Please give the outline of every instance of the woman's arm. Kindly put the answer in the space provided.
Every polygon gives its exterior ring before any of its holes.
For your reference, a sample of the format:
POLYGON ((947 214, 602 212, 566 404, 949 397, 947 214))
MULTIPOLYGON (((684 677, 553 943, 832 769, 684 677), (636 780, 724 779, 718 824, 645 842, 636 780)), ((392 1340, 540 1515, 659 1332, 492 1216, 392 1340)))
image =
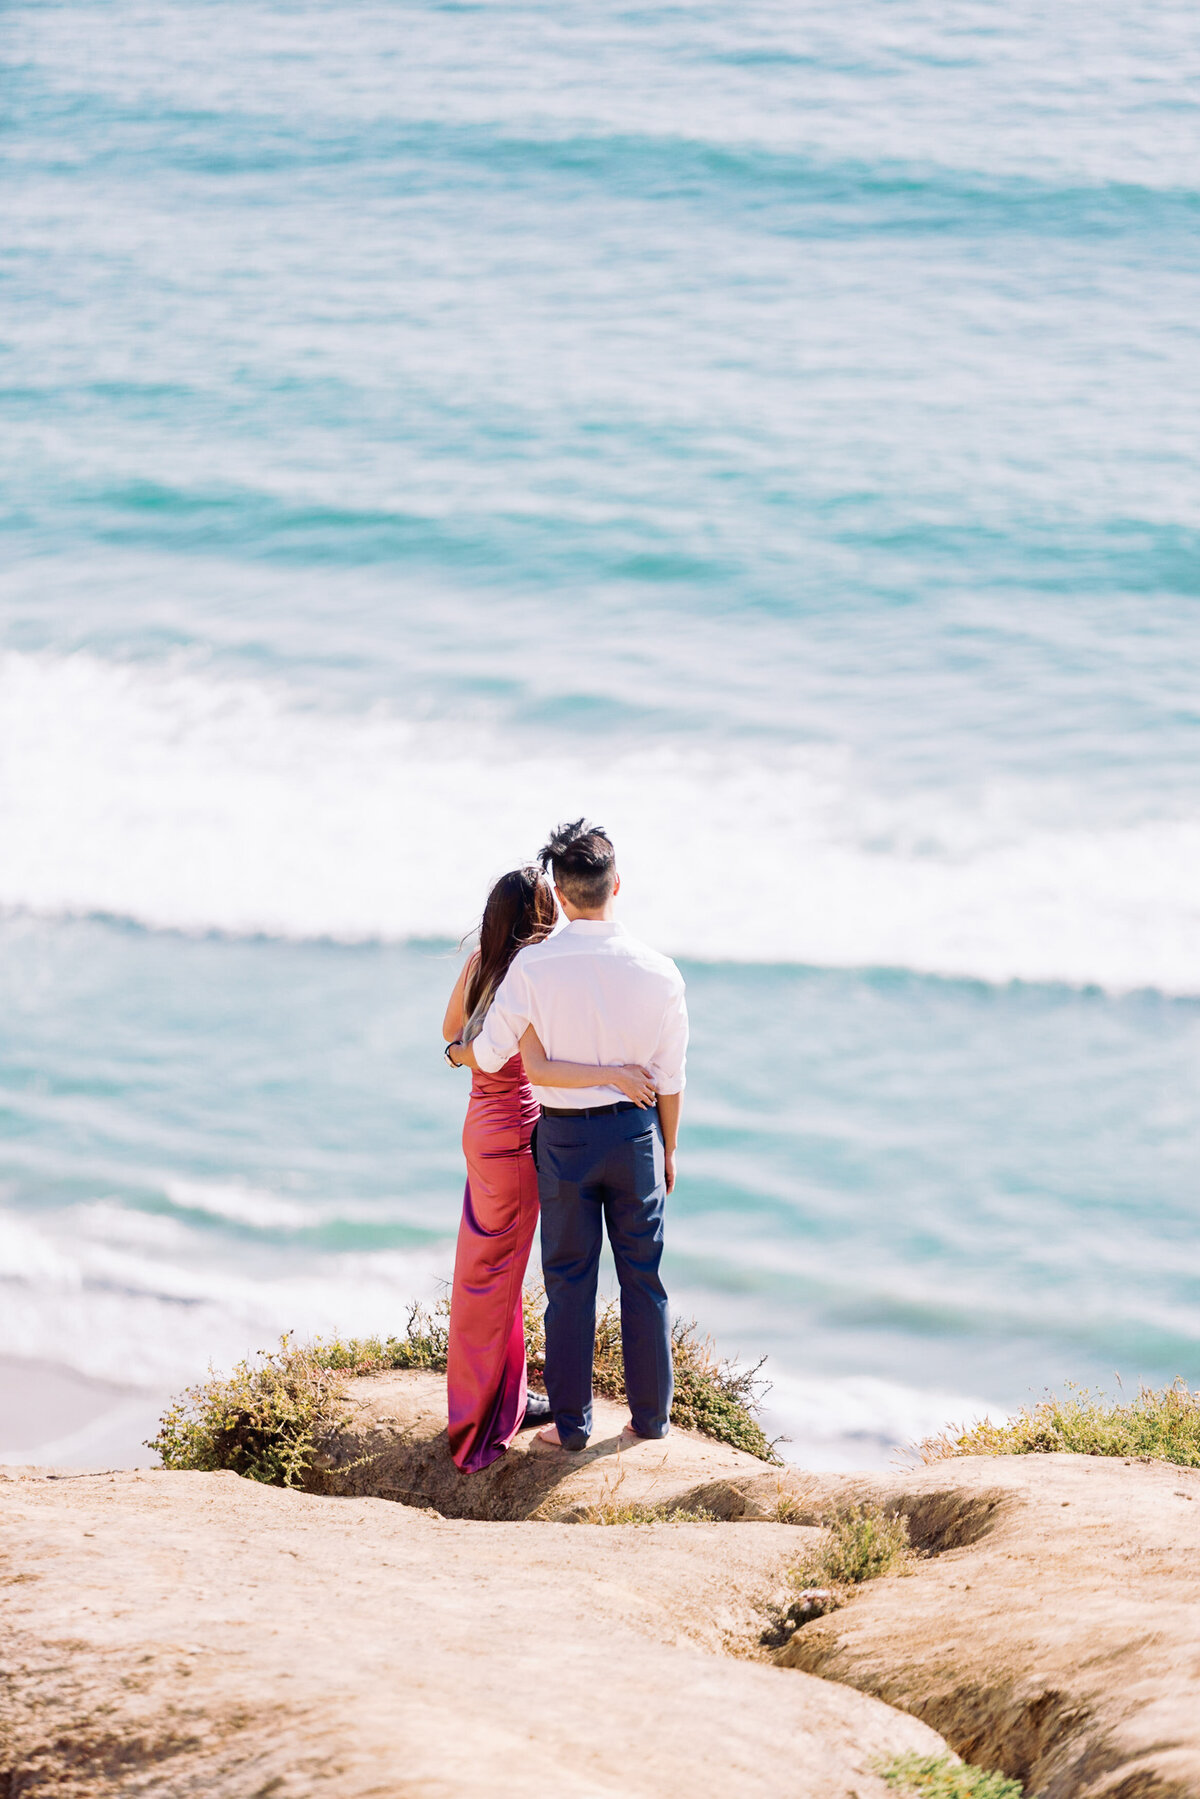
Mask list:
POLYGON ((535 1029, 531 1024, 520 1039, 520 1049, 527 1076, 532 1084, 540 1087, 571 1088, 615 1087, 641 1108, 655 1104, 656 1095, 653 1083, 647 1071, 638 1065, 610 1066, 553 1061, 548 1059, 535 1029))
MULTIPOLYGON (((521 1038, 520 1049, 527 1076, 533 1085, 564 1088, 615 1087, 638 1107, 647 1108, 655 1103, 656 1095, 652 1080, 647 1071, 639 1065, 612 1066, 549 1061, 534 1028, 529 1026, 521 1038)), ((473 1047, 453 1040, 449 1060, 457 1067, 477 1068, 473 1047)), ((448 1008, 447 1024, 451 1021, 448 1008)))
POLYGON ((456 1041, 461 1035, 465 1023, 464 1010, 464 996, 466 982, 469 974, 478 961, 478 951, 469 955, 459 974, 446 1009, 443 1024, 443 1037, 448 1042, 456 1041))

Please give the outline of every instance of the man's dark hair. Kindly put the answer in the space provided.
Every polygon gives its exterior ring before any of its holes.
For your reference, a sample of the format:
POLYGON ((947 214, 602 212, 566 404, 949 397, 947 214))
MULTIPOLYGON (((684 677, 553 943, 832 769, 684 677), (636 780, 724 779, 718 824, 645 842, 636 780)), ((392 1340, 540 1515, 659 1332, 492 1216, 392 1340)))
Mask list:
POLYGON ((541 851, 538 859, 543 869, 547 870, 562 893, 573 905, 585 911, 600 909, 612 894, 616 876, 614 848, 604 829, 581 818, 557 826, 541 851))

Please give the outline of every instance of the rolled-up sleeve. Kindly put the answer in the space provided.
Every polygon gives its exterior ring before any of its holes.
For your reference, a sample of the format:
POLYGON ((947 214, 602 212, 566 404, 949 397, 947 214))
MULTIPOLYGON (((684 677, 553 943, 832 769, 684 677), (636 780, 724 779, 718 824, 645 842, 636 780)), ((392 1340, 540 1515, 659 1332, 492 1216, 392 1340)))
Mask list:
POLYGON ((530 1022, 528 983, 518 957, 510 967, 495 996, 473 1045, 476 1062, 483 1072, 497 1072, 517 1053, 521 1038, 530 1022))
POLYGON ((682 1092, 686 1083, 686 1055, 689 1031, 684 989, 681 981, 677 991, 669 1001, 665 1012, 657 1046, 649 1068, 657 1092, 666 1096, 682 1092))

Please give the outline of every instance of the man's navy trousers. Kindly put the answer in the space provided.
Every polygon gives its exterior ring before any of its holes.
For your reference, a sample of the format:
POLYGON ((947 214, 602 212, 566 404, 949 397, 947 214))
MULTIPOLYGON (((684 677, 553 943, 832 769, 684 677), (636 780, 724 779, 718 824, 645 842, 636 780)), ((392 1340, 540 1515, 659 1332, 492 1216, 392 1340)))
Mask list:
POLYGON ((667 1435, 673 1383, 668 1302, 659 1274, 666 1198, 663 1139, 656 1110, 625 1104, 599 1115, 558 1116, 542 1113, 536 1139, 543 1275, 546 1289, 546 1382, 549 1401, 562 1443, 575 1448, 590 1435, 597 1279, 603 1227, 607 1229, 619 1283, 626 1389, 634 1431, 648 1439, 667 1435))

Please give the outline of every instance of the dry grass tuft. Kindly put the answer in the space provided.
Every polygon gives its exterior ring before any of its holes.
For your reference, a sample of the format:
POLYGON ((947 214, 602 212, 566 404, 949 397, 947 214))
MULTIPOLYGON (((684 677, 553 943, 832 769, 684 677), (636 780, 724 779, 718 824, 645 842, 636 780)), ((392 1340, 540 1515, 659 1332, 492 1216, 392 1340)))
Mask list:
POLYGON ((618 1452, 616 1479, 609 1474, 605 1475, 600 1497, 591 1505, 578 1507, 571 1515, 571 1522, 604 1525, 641 1525, 663 1523, 697 1523, 710 1524, 718 1522, 716 1516, 706 1508, 685 1506, 678 1503, 623 1499, 620 1492, 627 1476, 618 1452))
POLYGON ((792 1525, 802 1525, 810 1509, 804 1496, 784 1486, 781 1478, 777 1477, 776 1484, 776 1500, 768 1515, 770 1521, 792 1525))
POLYGON ((573 1521, 603 1525, 642 1525, 662 1523, 691 1523, 712 1524, 718 1521, 713 1513, 704 1508, 690 1508, 677 1505, 630 1501, 612 1501, 588 1508, 586 1514, 581 1514, 573 1521))
POLYGON ((1200 1392, 1191 1392, 1181 1379, 1161 1391, 1142 1386, 1133 1400, 1113 1403, 1087 1389, 1069 1385, 1065 1399, 1052 1395, 1000 1425, 988 1419, 964 1429, 953 1428, 916 1446, 916 1452, 926 1464, 958 1455, 1014 1455, 1061 1452, 1129 1458, 1141 1457, 1193 1467, 1200 1466, 1200 1392))

